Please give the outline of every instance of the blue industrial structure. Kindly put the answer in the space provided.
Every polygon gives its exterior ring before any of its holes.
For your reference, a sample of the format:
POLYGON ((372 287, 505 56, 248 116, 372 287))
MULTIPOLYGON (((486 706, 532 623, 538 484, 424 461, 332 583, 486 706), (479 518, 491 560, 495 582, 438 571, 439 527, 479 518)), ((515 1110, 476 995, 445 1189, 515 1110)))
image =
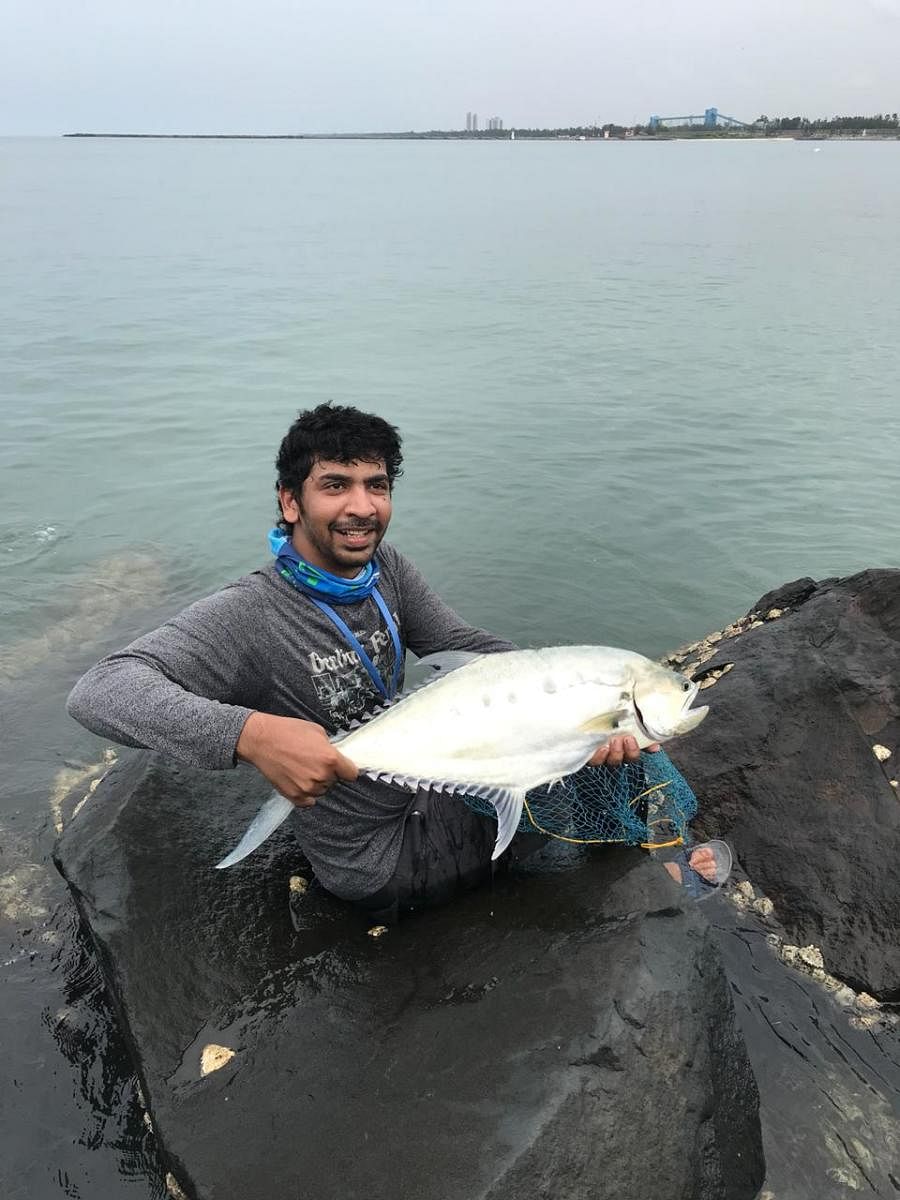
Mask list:
POLYGON ((717 108, 713 107, 706 109, 703 115, 693 115, 674 117, 662 117, 654 115, 649 118, 649 130, 654 131, 667 126, 701 125, 706 129, 714 129, 718 127, 733 128, 752 128, 748 124, 731 117, 720 114, 717 108))

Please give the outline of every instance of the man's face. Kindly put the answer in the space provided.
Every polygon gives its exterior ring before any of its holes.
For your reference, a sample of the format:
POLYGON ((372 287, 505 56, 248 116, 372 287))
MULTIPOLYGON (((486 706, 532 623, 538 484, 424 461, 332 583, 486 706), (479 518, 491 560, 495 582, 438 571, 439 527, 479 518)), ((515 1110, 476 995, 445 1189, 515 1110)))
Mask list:
POLYGON ((355 576, 373 556, 388 526, 392 511, 391 489, 383 461, 357 461, 346 463, 319 460, 315 462, 309 475, 303 484, 299 500, 284 488, 278 491, 284 519, 293 523, 292 543, 299 556, 312 564, 335 574, 349 578, 355 576))

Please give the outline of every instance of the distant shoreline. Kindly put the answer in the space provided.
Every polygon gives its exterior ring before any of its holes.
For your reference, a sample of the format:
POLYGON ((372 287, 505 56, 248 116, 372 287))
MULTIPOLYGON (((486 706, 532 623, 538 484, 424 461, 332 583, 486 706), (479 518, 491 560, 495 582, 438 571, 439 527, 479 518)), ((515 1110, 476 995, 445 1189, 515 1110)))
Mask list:
POLYGON ((274 134, 204 134, 140 133, 73 132, 61 134, 65 138, 82 138, 180 140, 305 140, 311 137, 372 136, 378 135, 334 135, 274 134))
POLYGON ((375 141, 396 140, 493 142, 524 141, 656 142, 687 141, 804 141, 900 141, 900 130, 877 130, 870 132, 818 132, 813 134, 795 133, 788 131, 770 134, 734 132, 668 132, 661 134, 604 135, 507 131, 494 131, 485 131, 486 136, 458 131, 322 134, 212 134, 77 132, 61 134, 63 138, 138 140, 208 140, 275 141, 298 140, 316 141, 331 140, 356 140, 375 141))

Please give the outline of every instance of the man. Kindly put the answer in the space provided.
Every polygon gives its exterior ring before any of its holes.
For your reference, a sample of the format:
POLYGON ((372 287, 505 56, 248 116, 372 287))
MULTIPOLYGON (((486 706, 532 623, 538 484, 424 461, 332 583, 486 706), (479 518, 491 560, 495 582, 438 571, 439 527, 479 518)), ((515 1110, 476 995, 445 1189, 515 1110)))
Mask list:
MULTIPOLYGON (((364 778, 327 738, 396 694, 402 686, 405 650, 421 656, 446 649, 493 653, 514 648, 512 644, 463 622, 433 591, 410 561, 383 540, 391 518, 394 483, 402 468, 401 441, 397 430, 378 416, 327 404, 300 414, 282 442, 276 462, 280 523, 269 536, 276 561, 194 604, 160 628, 100 662, 79 681, 68 700, 68 712, 95 733, 126 745, 156 749, 193 766, 228 770, 241 761, 249 763, 297 807, 295 831, 320 883, 335 895, 385 913, 441 900, 488 877, 497 825, 458 799, 421 792, 417 794, 364 778)), ((617 737, 598 750, 592 762, 614 767, 640 756, 635 739, 617 737)))

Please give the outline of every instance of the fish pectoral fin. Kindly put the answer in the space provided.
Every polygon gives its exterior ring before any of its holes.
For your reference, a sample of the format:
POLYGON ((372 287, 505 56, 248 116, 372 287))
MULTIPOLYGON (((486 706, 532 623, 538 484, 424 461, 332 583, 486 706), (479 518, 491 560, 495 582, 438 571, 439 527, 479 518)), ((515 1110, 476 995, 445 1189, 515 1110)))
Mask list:
POLYGON ((294 806, 291 801, 275 792, 266 803, 262 806, 233 851, 216 864, 216 869, 224 869, 234 865, 242 860, 262 844, 284 821, 290 814, 294 806))
POLYGON ((479 653, 460 651, 444 651, 425 656, 419 660, 421 665, 429 667, 436 673, 444 675, 485 656, 479 653))
POLYGON ((605 712, 590 718, 579 726, 580 730, 585 733, 602 735, 615 733, 622 723, 629 715, 629 710, 622 709, 611 712, 605 712))

